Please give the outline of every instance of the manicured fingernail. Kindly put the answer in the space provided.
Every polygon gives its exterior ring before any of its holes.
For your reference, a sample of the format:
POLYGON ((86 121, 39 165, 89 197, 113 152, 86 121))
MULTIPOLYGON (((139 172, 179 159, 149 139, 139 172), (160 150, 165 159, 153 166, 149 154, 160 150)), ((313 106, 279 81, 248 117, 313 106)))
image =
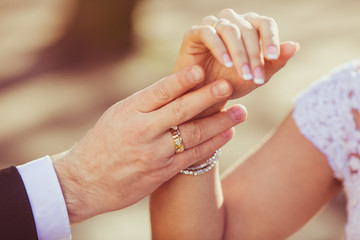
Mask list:
POLYGON ((264 82, 264 77, 262 69, 259 67, 255 69, 254 74, 254 82, 257 84, 264 84, 265 80, 264 82))
POLYGON ((215 97, 223 97, 228 96, 230 91, 229 91, 230 89, 228 84, 224 81, 221 81, 217 83, 212 87, 212 91, 215 97))
POLYGON ((231 109, 230 107, 229 113, 231 118, 235 121, 240 121, 244 119, 244 117, 245 113, 243 109, 239 107, 232 107, 231 109))
POLYGON ((267 52, 268 50, 267 57, 268 59, 273 60, 277 60, 278 58, 278 53, 277 49, 275 45, 270 45, 269 47, 268 45, 267 52))
POLYGON ((187 78, 188 78, 190 82, 194 83, 198 83, 202 81, 203 77, 203 73, 199 67, 192 67, 191 72, 190 70, 187 74, 187 78))
POLYGON ((253 76, 251 72, 250 68, 248 64, 244 64, 242 68, 242 76, 244 80, 249 80, 253 79, 253 76))
POLYGON ((233 65, 233 63, 228 53, 224 53, 223 55, 224 65, 228 68, 232 67, 233 65))
POLYGON ((231 129, 229 129, 222 133, 222 135, 225 139, 229 140, 233 137, 234 133, 234 131, 232 127, 231 129))

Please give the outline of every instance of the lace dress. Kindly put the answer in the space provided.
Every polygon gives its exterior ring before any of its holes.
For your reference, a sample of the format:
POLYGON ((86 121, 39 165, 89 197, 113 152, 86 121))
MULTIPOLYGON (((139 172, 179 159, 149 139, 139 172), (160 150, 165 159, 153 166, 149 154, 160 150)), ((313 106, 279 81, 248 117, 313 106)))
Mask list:
POLYGON ((356 124, 354 119, 360 112, 360 58, 342 66, 321 79, 306 90, 298 97, 293 113, 293 117, 301 133, 309 140, 326 156, 329 163, 334 172, 336 178, 342 181, 347 199, 347 207, 348 219, 345 230, 347 239, 360 239, 360 126, 356 124))

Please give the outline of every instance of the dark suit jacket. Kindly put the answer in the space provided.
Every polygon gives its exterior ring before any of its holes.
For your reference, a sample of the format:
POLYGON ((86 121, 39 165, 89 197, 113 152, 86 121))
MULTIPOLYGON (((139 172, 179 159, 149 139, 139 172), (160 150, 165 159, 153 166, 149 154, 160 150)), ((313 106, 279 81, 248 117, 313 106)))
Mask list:
POLYGON ((20 175, 15 166, 6 169, 0 170, 0 239, 7 240, 38 240, 33 214, 25 188, 20 175))

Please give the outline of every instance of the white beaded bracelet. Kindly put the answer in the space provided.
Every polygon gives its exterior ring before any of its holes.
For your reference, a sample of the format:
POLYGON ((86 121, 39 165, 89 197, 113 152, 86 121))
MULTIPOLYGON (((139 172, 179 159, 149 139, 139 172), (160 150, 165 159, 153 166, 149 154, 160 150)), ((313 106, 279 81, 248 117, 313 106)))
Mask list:
POLYGON ((191 166, 185 169, 180 171, 180 173, 187 175, 193 175, 195 176, 204 174, 211 170, 215 165, 219 159, 219 158, 221 155, 221 150, 219 149, 214 153, 215 154, 211 157, 205 162, 199 165, 195 166, 191 166))

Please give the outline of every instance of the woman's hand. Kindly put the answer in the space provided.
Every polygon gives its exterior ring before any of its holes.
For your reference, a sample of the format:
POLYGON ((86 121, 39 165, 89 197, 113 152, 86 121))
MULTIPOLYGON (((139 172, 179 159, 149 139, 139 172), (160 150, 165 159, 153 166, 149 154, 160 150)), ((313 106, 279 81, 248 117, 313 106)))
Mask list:
POLYGON ((233 9, 224 9, 216 16, 208 16, 203 19, 200 25, 194 26, 185 34, 182 46, 177 59, 175 67, 175 72, 189 65, 197 64, 203 67, 206 73, 206 82, 211 82, 217 79, 226 79, 230 81, 234 87, 234 91, 230 98, 238 98, 247 94, 259 86, 267 82, 273 74, 280 70, 286 63, 299 49, 299 45, 293 42, 285 42, 280 44, 277 24, 272 18, 261 16, 255 13, 249 13, 242 15, 237 14, 233 9))
POLYGON ((188 121, 193 117, 210 106, 224 100, 232 94, 232 88, 230 83, 224 80, 220 80, 206 85, 192 92, 187 92, 204 81, 204 70, 198 66, 193 66, 180 71, 174 75, 170 76, 114 105, 105 112, 92 129, 81 139, 77 145, 67 152, 53 157, 53 161, 64 195, 68 210, 71 223, 75 223, 104 212, 121 209, 135 203, 150 193, 181 170, 213 153, 231 139, 234 131, 230 128, 245 120, 246 112, 243 107, 235 106, 230 109, 203 119, 188 121), (182 135, 185 152, 176 154, 173 140, 169 128, 178 125, 182 135))

